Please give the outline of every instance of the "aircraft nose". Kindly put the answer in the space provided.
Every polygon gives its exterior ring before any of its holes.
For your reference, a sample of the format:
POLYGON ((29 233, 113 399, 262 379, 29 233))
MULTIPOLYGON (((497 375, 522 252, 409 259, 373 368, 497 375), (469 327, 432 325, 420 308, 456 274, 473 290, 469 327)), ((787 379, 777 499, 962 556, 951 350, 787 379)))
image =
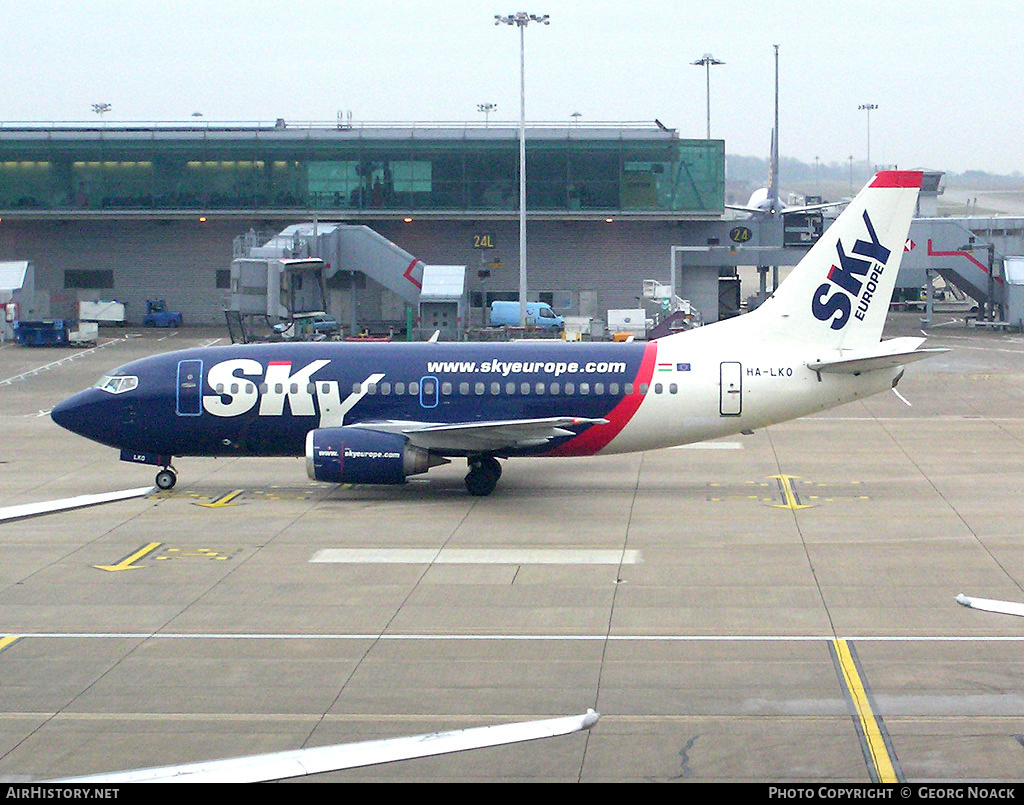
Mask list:
POLYGON ((82 416, 83 399, 85 392, 81 392, 61 402, 51 410, 50 416, 53 421, 60 426, 75 433, 81 433, 80 428, 82 416))
POLYGON ((110 418, 102 416, 100 409, 103 401, 97 398, 96 390, 90 389, 78 393, 59 403, 50 412, 51 419, 60 426, 76 434, 105 443, 111 436, 110 422, 105 422, 110 418))

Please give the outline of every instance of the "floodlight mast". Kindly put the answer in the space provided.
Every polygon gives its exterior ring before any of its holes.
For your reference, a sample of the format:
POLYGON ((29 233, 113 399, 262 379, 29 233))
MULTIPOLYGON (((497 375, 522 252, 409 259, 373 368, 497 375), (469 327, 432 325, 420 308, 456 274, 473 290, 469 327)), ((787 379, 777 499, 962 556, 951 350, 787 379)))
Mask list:
POLYGON ((726 64, 725 62, 717 59, 709 53, 705 53, 702 58, 690 63, 695 66, 705 66, 706 70, 706 95, 707 117, 706 139, 711 140, 711 127, 710 123, 711 119, 710 106, 710 66, 726 64))
POLYGON ((870 121, 871 111, 876 110, 880 107, 873 103, 868 103, 858 105, 858 110, 866 112, 867 118, 866 132, 867 142, 866 151, 867 173, 869 178, 873 173, 870 152, 870 121))
POLYGON ((518 12, 507 16, 498 15, 494 16, 496 26, 501 24, 518 26, 520 34, 520 101, 519 146, 520 207, 519 270, 520 325, 526 327, 527 288, 526 233, 526 166, 525 143, 525 30, 530 21, 546 25, 550 24, 548 14, 537 15, 526 12, 518 12))

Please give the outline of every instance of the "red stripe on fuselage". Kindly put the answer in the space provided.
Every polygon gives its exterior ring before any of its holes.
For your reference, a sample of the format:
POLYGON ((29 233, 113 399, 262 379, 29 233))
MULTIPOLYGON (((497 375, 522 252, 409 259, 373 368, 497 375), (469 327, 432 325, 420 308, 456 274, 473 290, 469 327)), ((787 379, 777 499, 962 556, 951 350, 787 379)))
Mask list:
POLYGON ((646 345, 641 364, 634 382, 634 392, 623 397, 621 401, 604 417, 609 420, 608 424, 591 426, 582 433, 558 446, 545 455, 556 457, 563 456, 580 456, 593 455, 608 445, 623 429, 631 419, 642 403, 644 395, 640 393, 640 384, 649 384, 653 374, 656 362, 657 342, 651 342, 646 345))

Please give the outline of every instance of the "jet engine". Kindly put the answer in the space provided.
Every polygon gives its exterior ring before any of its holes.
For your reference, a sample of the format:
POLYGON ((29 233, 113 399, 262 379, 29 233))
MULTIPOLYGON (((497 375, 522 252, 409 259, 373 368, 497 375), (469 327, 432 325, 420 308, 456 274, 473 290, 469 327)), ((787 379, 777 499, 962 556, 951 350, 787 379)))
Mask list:
POLYGON ((308 477, 320 482, 364 484, 400 484, 405 482, 406 476, 425 472, 433 466, 448 463, 448 460, 411 445, 403 435, 354 427, 318 428, 309 432, 306 438, 306 464, 308 477))

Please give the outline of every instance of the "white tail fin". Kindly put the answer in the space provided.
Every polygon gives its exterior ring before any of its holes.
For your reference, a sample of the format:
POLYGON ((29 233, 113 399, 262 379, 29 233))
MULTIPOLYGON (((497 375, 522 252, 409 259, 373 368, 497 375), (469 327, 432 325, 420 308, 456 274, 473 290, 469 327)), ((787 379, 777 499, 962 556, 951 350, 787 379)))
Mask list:
POLYGON ((906 242, 922 178, 921 171, 882 171, 874 177, 804 257, 772 296, 755 313, 743 317, 760 337, 771 335, 804 342, 826 348, 843 349, 866 347, 879 342, 906 242))

